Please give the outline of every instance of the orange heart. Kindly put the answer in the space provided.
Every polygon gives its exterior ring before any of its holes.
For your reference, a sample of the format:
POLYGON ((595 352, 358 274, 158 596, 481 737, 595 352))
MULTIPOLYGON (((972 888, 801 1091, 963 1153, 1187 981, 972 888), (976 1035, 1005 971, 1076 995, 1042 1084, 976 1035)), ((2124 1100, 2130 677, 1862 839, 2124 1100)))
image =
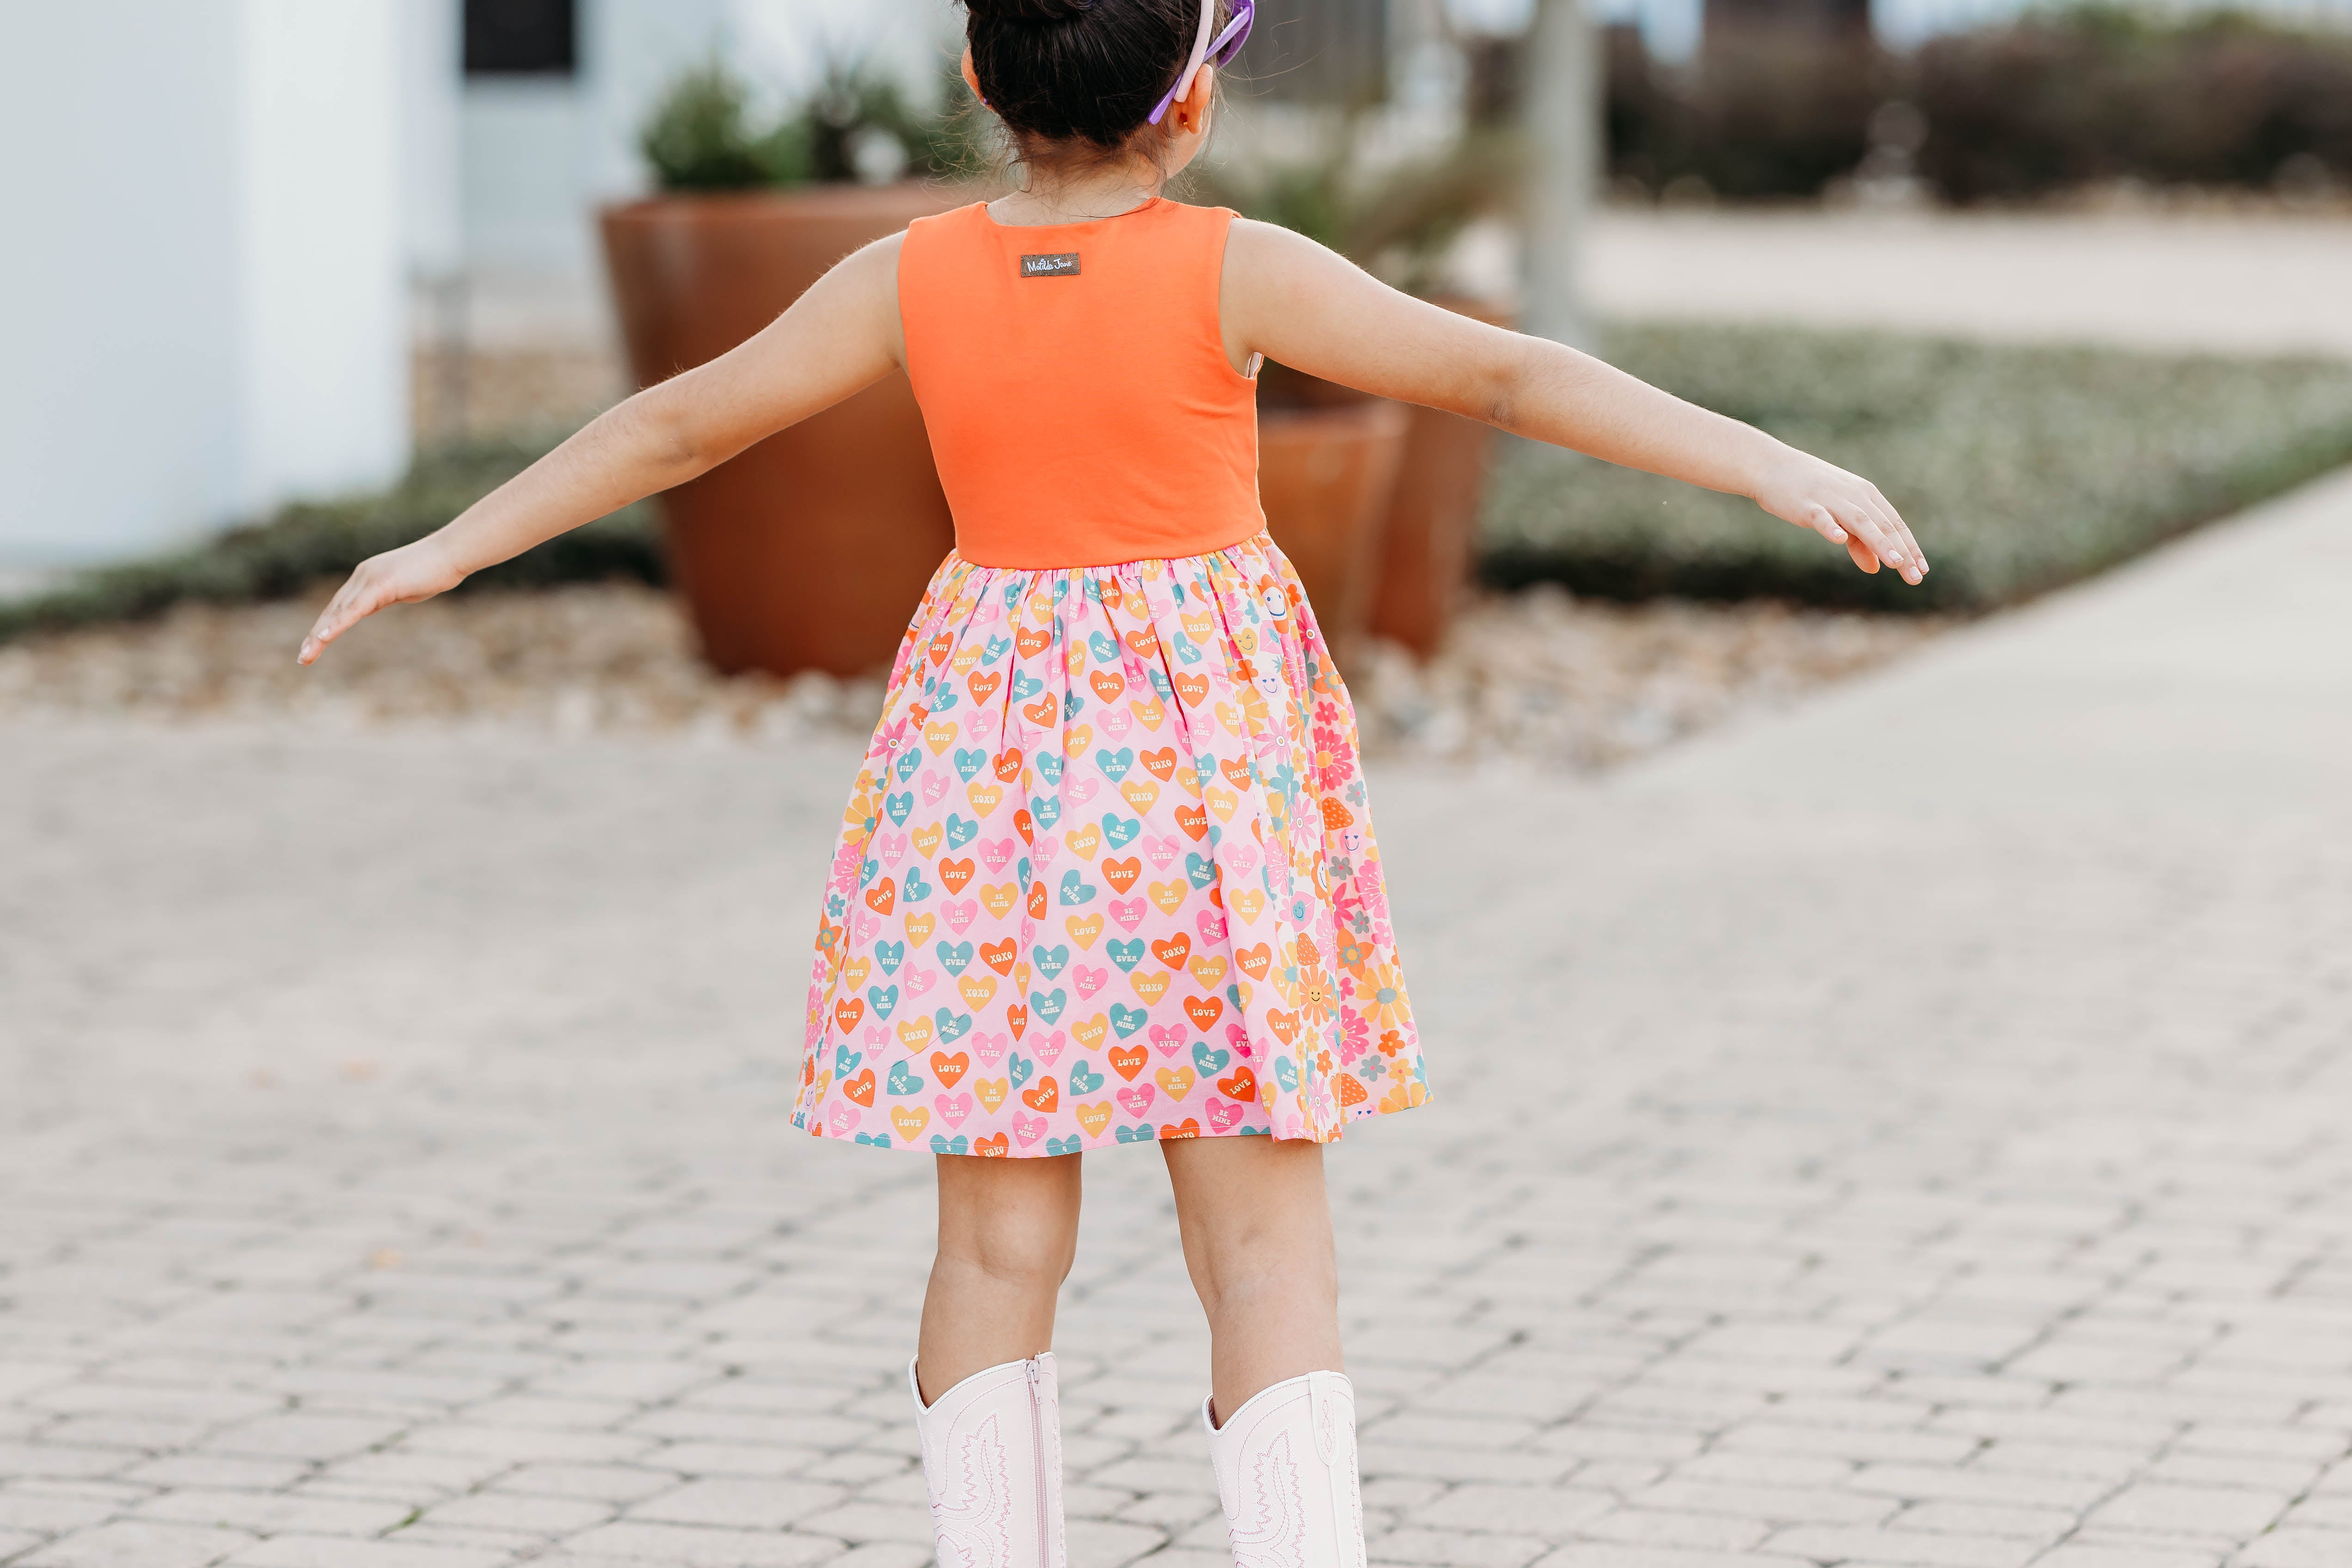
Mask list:
POLYGON ((935 1075, 943 1088, 952 1089, 970 1068, 969 1053, 959 1051, 951 1057, 943 1052, 936 1051, 929 1056, 929 1064, 935 1075))
POLYGON ((1089 684, 1098 700, 1106 703, 1113 701, 1124 692, 1126 686, 1124 679, 1117 673, 1105 669, 1097 669, 1089 679, 1089 684))
MULTIPOLYGON (((1126 635, 1124 640, 1128 647, 1139 658, 1149 660, 1157 656, 1160 647, 1155 628, 1148 625, 1138 630, 1126 635)), ((1145 609, 1130 607, 1130 614, 1140 616, 1147 613, 1145 609)))
POLYGON ((870 1108, 874 1099, 876 1080, 874 1070, 867 1067, 852 1078, 842 1081, 840 1086, 841 1091, 845 1097, 860 1105, 870 1108))
POLYGON ((1017 945, 1013 938, 1008 937, 995 942, 984 942, 980 946, 979 953, 982 961, 1001 975, 1007 973, 1014 961, 1017 952, 1017 945))
POLYGON ((1020 658, 1032 658, 1044 651, 1052 644, 1051 629, 1044 627, 1023 628, 1016 634, 1016 647, 1020 658))
POLYGON ((1130 856, 1123 859, 1106 858, 1098 869, 1118 893, 1125 894, 1141 876, 1142 868, 1141 858, 1130 856))
POLYGON ((1196 1118, 1188 1118, 1180 1124, 1162 1124, 1159 1130, 1159 1138, 1163 1141, 1196 1138, 1200 1136, 1200 1127, 1196 1118))
POLYGON ((1281 1040, 1286 1045, 1293 1041, 1297 1033, 1298 1021, 1296 1016, 1270 1009, 1266 1016, 1268 1025, 1281 1040))
POLYGON ((1010 748, 998 753, 993 760, 992 768, 998 781, 1010 784, 1019 777, 1022 769, 1023 753, 1018 748, 1010 748))
POLYGON ((1048 726, 1055 722, 1058 710, 1057 699, 1050 693, 1037 700, 1023 705, 1022 714, 1032 725, 1040 727, 1048 726))
POLYGON ((1171 969, 1182 967, 1190 952, 1190 935, 1180 931, 1171 939, 1151 942, 1150 952, 1157 961, 1171 969))
POLYGON ((835 1020, 842 1033, 845 1035, 855 1030, 865 1011, 866 1004, 862 998, 850 997, 837 1002, 835 1008, 835 1020))
POLYGON ((1252 1070, 1246 1067, 1240 1067, 1228 1078, 1216 1081, 1216 1089, 1229 1099, 1245 1103, 1255 1100, 1257 1086, 1252 1070))
POLYGON ((974 1154, 983 1157, 1004 1158, 1010 1155, 1008 1134, 1001 1132, 992 1136, 986 1136, 976 1139, 973 1145, 974 1154))
MULTIPOLYGON (((1125 1080, 1132 1082, 1148 1062, 1148 1052, 1142 1045, 1122 1045, 1112 1047, 1108 1058, 1110 1066, 1125 1080)), ((871 1079, 870 1068, 866 1076, 871 1079)), ((867 1089, 870 1096, 870 1081, 867 1089)))
POLYGON ((1025 1005, 1016 1003, 1008 1005, 1006 1016, 1008 1024, 1014 1039, 1018 1040, 1024 1036, 1028 1019, 1028 1012, 1025 1005))
POLYGON ((1229 758, 1219 761, 1218 769, 1237 790, 1246 789, 1251 782, 1250 763, 1246 758, 1229 758))
POLYGON ((1254 980, 1265 980, 1273 957, 1271 944, 1261 942, 1252 947, 1236 951, 1234 957, 1241 971, 1254 980))
POLYGON ((888 914, 895 906, 896 885, 894 879, 886 878, 865 893, 865 900, 869 908, 878 913, 888 914))
POLYGON ((1056 1109, 1058 1102, 1058 1088, 1055 1079, 1050 1076, 1043 1079, 1035 1085, 1021 1091, 1022 1101, 1039 1113, 1050 1113, 1056 1109))
POLYGON ((977 867, 975 858, 968 857, 961 858, 943 858, 938 862, 938 871, 950 894, 959 894, 976 874, 977 867))
POLYGON ((1003 671, 989 670, 970 675, 966 681, 967 689, 975 704, 985 704, 1003 683, 1003 671))
POLYGON ((1187 997, 1183 1005, 1185 1012, 1201 1032, 1206 1033, 1225 1010, 1223 999, 1213 996, 1187 997))
POLYGON ((1177 763, 1177 752, 1172 745, 1141 752, 1138 760, 1152 776, 1164 783, 1171 777, 1177 763))
POLYGON ((1196 804, 1179 805, 1174 814, 1177 824, 1182 831, 1194 840, 1199 840, 1205 836, 1208 826, 1208 815, 1205 807, 1196 804))
POLYGON ((1024 843, 1034 845, 1034 820, 1028 808, 1017 808, 1013 819, 1016 828, 1024 843))
POLYGON ((928 647, 928 654, 933 663, 940 663, 945 661, 952 648, 952 638, 950 635, 943 633, 935 637, 928 647))
POLYGON ((1032 884, 1026 902, 1026 910, 1032 920, 1043 920, 1047 911, 1047 898, 1046 886, 1042 879, 1032 884))
MULTIPOLYGON (((1210 691, 1210 683, 1204 676, 1180 674, 1174 679, 1175 689, 1185 706, 1197 709, 1204 701, 1210 691)), ((1204 635, 1196 640, 1206 640, 1204 635)))

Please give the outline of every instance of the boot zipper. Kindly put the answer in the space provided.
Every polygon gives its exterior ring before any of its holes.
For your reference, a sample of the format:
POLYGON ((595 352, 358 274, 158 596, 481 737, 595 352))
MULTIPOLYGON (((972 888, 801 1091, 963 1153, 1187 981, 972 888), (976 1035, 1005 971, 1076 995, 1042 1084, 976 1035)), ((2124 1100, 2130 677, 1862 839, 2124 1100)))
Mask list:
POLYGON ((1043 1432, 1042 1397, 1040 1392, 1041 1370, 1038 1360, 1031 1357, 1024 1363, 1032 1416, 1033 1466, 1036 1508, 1038 1568, 1052 1568, 1047 1533, 1047 1510, 1045 1445, 1043 1432))

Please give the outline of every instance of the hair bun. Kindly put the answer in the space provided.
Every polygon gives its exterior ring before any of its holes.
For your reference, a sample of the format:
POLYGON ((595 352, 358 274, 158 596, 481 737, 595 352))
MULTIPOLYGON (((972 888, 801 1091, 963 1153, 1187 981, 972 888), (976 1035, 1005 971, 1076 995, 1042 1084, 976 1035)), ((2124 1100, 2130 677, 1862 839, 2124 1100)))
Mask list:
POLYGON ((1032 25, 1051 25, 1073 20, 1090 9, 1091 0, 964 0, 966 9, 972 15, 1001 22, 1032 25))

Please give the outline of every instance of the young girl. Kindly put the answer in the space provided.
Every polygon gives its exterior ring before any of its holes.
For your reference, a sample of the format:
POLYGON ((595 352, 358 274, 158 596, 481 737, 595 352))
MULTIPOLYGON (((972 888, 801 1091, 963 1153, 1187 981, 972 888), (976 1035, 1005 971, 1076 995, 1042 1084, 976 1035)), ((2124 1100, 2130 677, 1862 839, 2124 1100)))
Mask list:
POLYGON ((1351 1387, 1341 1372, 1335 1262, 1320 1152, 1347 1124, 1426 1099, 1420 1040, 1399 972, 1348 699, 1291 567, 1266 535, 1255 489, 1255 372, 1261 359, 1758 501, 1767 510, 1916 584, 1927 566, 1902 521, 1871 483, 1556 344, 1490 327, 1396 293, 1307 238, 1160 195, 1208 135, 1215 72, 1246 37, 1251 0, 970 0, 965 79, 1010 132, 1027 177, 1019 193, 925 220, 849 256, 750 342, 625 401, 433 535, 363 563, 322 612, 299 655, 305 664, 366 615, 447 591, 471 573, 706 469, 899 367, 912 377, 958 533, 903 642, 823 898, 794 1125, 815 1136, 936 1155, 940 1237, 909 1373, 940 1560, 947 1568, 1063 1568, 1053 1317, 1076 1243, 1082 1151, 1156 1142, 1171 1178, 1185 1259, 1213 1330, 1206 1436, 1238 1565, 1361 1565, 1351 1387))

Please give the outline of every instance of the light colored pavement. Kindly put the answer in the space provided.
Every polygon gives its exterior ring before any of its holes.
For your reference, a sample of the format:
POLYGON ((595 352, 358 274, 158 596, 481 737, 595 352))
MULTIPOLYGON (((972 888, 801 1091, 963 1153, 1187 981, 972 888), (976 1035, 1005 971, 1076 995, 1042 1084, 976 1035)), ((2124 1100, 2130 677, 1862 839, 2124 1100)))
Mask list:
POLYGON ((1873 326, 2021 342, 2101 342, 2156 349, 2352 356, 2352 319, 2345 281, 2352 277, 2352 219, 2338 216, 1952 213, 1791 210, 1654 211, 1611 209, 1595 224, 1588 258, 1589 288, 1600 310, 1633 318, 1793 321, 1830 327, 1873 326))
MULTIPOLYGON (((1393 773, 1374 782, 1438 1097, 1332 1153, 1376 1561, 1482 1567, 2336 1568, 2352 1558, 2352 478, 2343 478, 1927 652, 1790 715, 1707 739, 1599 784, 1393 773), (1538 1061, 1574 1068, 1558 1101, 1528 1100, 1538 1061)), ((925 1163, 808 1140, 784 1129, 811 889, 851 759, 844 752, 281 731, 15 727, 0 739, 0 1555, 9 1568, 492 1568, 499 1563, 919 1565, 929 1549, 903 1385, 930 1215, 925 1163)), ((1132 1148, 1089 1159, 1087 1233, 1063 1327, 1074 1568, 1215 1563, 1218 1513, 1194 1416, 1204 1353, 1155 1158, 1132 1148)))

